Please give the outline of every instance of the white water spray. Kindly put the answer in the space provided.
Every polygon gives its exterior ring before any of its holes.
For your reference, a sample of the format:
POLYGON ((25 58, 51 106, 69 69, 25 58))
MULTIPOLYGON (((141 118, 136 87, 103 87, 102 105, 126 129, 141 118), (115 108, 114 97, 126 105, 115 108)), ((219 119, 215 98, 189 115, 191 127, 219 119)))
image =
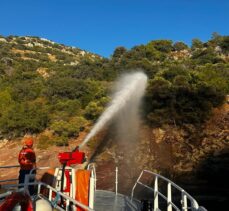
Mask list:
POLYGON ((128 106, 128 102, 133 98, 137 99, 141 99, 144 93, 146 86, 147 81, 147 77, 144 73, 140 72, 134 72, 136 73, 132 73, 124 75, 116 84, 116 91, 113 96, 112 98, 113 98, 111 102, 103 113, 100 117, 95 125, 85 139, 80 145, 79 147, 81 148, 107 124, 119 111, 127 106, 128 106))

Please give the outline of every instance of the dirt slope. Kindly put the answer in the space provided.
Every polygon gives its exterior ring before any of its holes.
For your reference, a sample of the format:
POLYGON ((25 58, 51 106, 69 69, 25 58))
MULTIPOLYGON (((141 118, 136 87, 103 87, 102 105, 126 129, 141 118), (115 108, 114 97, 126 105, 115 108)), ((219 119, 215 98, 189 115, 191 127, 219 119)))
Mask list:
MULTIPOLYGON (((81 143, 86 134, 85 132, 81 132, 77 138, 78 139, 73 139, 69 141, 69 146, 62 147, 52 146, 47 149, 38 149, 36 139, 35 140, 34 146, 34 150, 36 154, 37 162, 37 167, 44 167, 48 166, 51 167, 55 167, 60 166, 58 159, 58 153, 61 152, 68 151, 72 151, 75 147, 81 143)), ((19 165, 18 162, 18 154, 22 147, 22 145, 21 140, 13 140, 9 141, 5 140, 0 143, 0 166, 4 166, 19 165)), ((18 174, 19 168, 13 169, 0 169, 0 180, 2 179, 13 178, 17 178, 18 174)), ((90 156, 90 152, 88 147, 87 146, 84 148, 84 152, 85 152, 87 157, 90 156)), ((41 170, 40 174, 44 173, 41 170)))

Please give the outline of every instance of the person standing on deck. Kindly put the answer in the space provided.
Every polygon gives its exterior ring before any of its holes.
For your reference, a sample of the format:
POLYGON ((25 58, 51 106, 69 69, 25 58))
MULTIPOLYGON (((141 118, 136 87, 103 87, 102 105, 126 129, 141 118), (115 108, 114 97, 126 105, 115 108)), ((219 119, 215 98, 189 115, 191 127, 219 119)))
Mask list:
MULTIPOLYGON (((31 138, 25 138, 24 141, 24 145, 20 151, 18 157, 18 161, 20 165, 19 178, 19 184, 23 184, 25 181, 25 176, 28 174, 30 174, 30 171, 34 168, 36 168, 36 157, 35 153, 33 149, 33 139, 31 138)), ((31 195, 34 193, 34 188, 33 186, 29 186, 29 191, 31 195)), ((31 173, 35 174, 36 172, 34 171, 31 173)), ((32 181, 30 180, 30 182, 34 182, 32 181)))

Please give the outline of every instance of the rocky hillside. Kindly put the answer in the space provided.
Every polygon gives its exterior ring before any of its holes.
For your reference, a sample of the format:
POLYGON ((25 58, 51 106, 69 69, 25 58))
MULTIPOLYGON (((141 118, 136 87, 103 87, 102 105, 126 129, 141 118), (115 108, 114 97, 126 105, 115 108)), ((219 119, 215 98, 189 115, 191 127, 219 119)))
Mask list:
MULTIPOLYGON (((1 165, 16 164, 20 141, 25 135, 32 135, 36 141, 35 148, 38 159, 38 165, 49 164, 53 166, 57 165, 56 154, 61 151, 70 150, 83 139, 103 111, 109 101, 114 80, 121 75, 138 70, 143 71, 148 77, 148 84, 142 104, 141 113, 142 118, 139 129, 139 133, 134 142, 125 141, 121 143, 114 122, 90 142, 85 150, 89 160, 96 162, 98 171, 98 178, 102 178, 97 186, 112 190, 114 186, 114 169, 117 165, 120 170, 120 192, 129 192, 130 188, 142 169, 148 169, 158 172, 175 180, 205 202, 213 199, 219 204, 227 203, 228 195, 228 140, 229 111, 226 96, 229 92, 229 36, 221 36, 215 33, 211 40, 204 43, 197 39, 193 39, 191 48, 182 42, 174 43, 170 40, 155 40, 143 45, 135 46, 129 50, 123 47, 117 47, 109 59, 75 48, 69 47, 44 39, 36 37, 20 37, 14 36, 0 37, 0 159, 1 165), (215 184, 212 192, 207 188, 213 181, 215 184), (222 176, 215 180, 216 176, 222 176)), ((129 128, 125 130, 126 137, 136 131, 129 128)), ((7 173, 0 176, 6 177, 7 173)))
MULTIPOLYGON (((128 142, 124 143, 120 142, 117 138, 115 129, 112 126, 98 135, 96 139, 89 142, 87 146, 83 149, 86 153, 88 160, 96 164, 98 181, 96 187, 109 190, 114 190, 115 185, 115 167, 118 166, 119 170, 119 192, 130 194, 130 190, 140 173, 142 169, 148 169, 166 176, 179 184, 199 201, 201 205, 205 206, 209 210, 217 210, 217 208, 222 207, 227 203, 229 194, 228 190, 229 186, 227 181, 229 174, 229 104, 227 103, 222 106, 214 110, 212 117, 206 123, 199 127, 188 124, 181 127, 174 125, 164 125, 161 127, 150 127, 142 122, 139 131, 139 136, 137 141, 132 143, 128 142)), ((87 133, 84 131, 79 134, 78 138, 72 139, 67 147, 50 146, 46 149, 40 149, 39 144, 39 135, 35 140, 35 149, 37 156, 37 166, 60 166, 57 158, 58 152, 70 151, 77 145, 81 143, 87 133)), ((9 141, 5 140, 1 142, 0 149, 1 159, 0 166, 17 165, 17 155, 21 147, 21 140, 9 141)), ((0 179, 5 179, 9 177, 17 177, 17 172, 13 171, 2 171, 0 179)), ((41 176, 42 172, 38 174, 41 176)))
POLYGON ((56 74, 52 67, 57 64, 61 66, 75 66, 79 64, 85 58, 89 59, 93 61, 97 58, 101 58, 98 55, 90 53, 86 51, 78 49, 79 48, 65 46, 43 38, 35 37, 28 37, 24 36, 20 37, 15 36, 3 37, 0 36, 1 56, 1 64, 9 68, 4 69, 6 74, 11 75, 16 68, 12 68, 12 63, 16 62, 20 63, 21 62, 27 61, 31 63, 40 63, 39 67, 35 71, 45 78, 49 77, 51 73, 52 74, 56 74), (44 64, 49 62, 49 67, 44 64))
POLYGON ((229 104, 227 103, 219 108, 215 109, 211 118, 204 124, 200 126, 194 126, 190 124, 186 124, 181 127, 174 125, 164 125, 161 127, 156 127, 150 128, 142 123, 140 129, 139 140, 135 143, 121 143, 117 138, 112 128, 109 133, 105 135, 103 142, 99 145, 98 150, 92 160, 98 165, 98 178, 110 178, 107 180, 98 180, 98 188, 106 188, 114 191, 115 171, 115 166, 119 166, 119 174, 122 175, 119 179, 119 191, 130 194, 131 188, 139 175, 142 169, 148 169, 166 176, 179 184, 199 201, 200 204, 204 206, 209 210, 214 210, 221 209, 228 202, 229 194, 229 185, 228 181, 229 171, 229 104))
MULTIPOLYGON (((52 137, 50 141, 54 145, 53 140, 59 140, 57 145, 62 145, 67 143, 68 139, 78 134, 80 130, 90 123, 85 118, 88 112, 85 110, 89 103, 94 100, 99 104, 97 109, 101 110, 102 106, 107 102, 106 95, 107 83, 96 78, 96 69, 94 72, 94 66, 103 61, 103 58, 97 55, 74 47, 70 47, 37 37, 26 37, 10 36, 6 37, 0 36, 0 106, 0 139, 8 139, 17 138, 27 134, 38 134, 46 129, 59 130, 57 137, 52 137), (73 127, 70 125, 78 125, 73 127), (63 133, 63 126, 65 132, 63 133)), ((94 116, 98 115, 96 110, 94 116)), ((88 109, 90 111, 90 104, 88 109)))
POLYGON ((5 47, 5 51, 8 50, 7 54, 11 54, 13 57, 15 56, 23 60, 44 61, 59 62, 63 62, 64 65, 77 65, 85 56, 93 60, 93 58, 99 58, 99 56, 95 54, 85 51, 75 47, 70 47, 60 44, 54 42, 44 38, 24 36, 19 37, 17 36, 2 37, 1 35, 0 40, 2 51, 5 47))

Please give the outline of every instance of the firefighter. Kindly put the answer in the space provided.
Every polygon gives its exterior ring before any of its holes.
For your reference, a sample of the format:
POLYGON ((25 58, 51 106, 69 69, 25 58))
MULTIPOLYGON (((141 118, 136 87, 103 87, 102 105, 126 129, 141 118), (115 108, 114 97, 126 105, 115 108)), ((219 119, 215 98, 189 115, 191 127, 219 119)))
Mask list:
MULTIPOLYGON (((20 165, 19 178, 19 184, 23 184, 25 181, 25 176, 30 173, 34 174, 37 172, 34 170, 31 172, 31 170, 35 168, 36 168, 36 157, 35 153, 33 149, 33 139, 31 138, 25 138, 24 141, 24 145, 20 151, 18 157, 18 161, 20 165)), ((29 191, 31 195, 34 193, 34 188, 33 186, 29 186, 29 191)), ((31 182, 33 182, 33 180, 28 181, 31 182)), ((20 185, 19 187, 21 187, 20 185)))

